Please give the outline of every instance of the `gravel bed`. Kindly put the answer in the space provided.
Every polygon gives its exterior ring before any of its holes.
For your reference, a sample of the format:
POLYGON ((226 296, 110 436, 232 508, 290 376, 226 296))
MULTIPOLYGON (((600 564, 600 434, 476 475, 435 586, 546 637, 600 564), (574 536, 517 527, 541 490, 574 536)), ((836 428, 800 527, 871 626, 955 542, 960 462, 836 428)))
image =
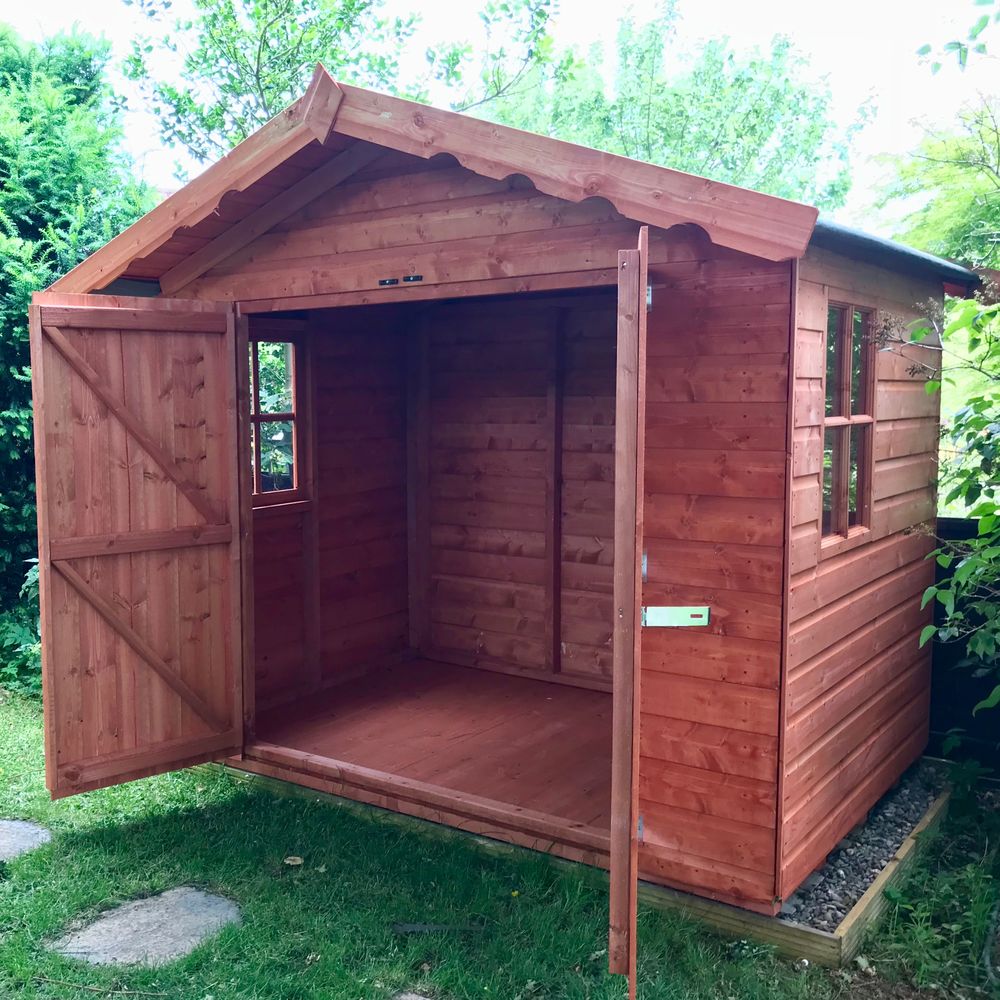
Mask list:
POLYGON ((943 776, 933 765, 921 764, 909 772, 872 810, 866 822, 853 830, 828 857, 825 864, 809 875, 801 887, 783 905, 778 918, 824 930, 833 931, 886 865, 922 817, 944 786, 943 776))

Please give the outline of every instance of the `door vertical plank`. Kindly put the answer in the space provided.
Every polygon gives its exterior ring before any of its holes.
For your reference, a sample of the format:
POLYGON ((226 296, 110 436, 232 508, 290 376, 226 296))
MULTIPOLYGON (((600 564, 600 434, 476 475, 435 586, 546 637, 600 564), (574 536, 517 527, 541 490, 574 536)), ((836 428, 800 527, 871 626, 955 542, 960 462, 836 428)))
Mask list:
MULTIPOLYGON (((241 542, 240 533, 234 532, 233 540, 227 549, 206 549, 212 558, 224 562, 228 584, 228 616, 222 616, 227 625, 222 653, 228 668, 220 694, 229 712, 228 725, 242 728, 238 714, 247 701, 245 686, 247 675, 253 677, 253 659, 244 660, 246 634, 252 637, 254 620, 251 605, 249 617, 243 611, 244 578, 252 573, 252 560, 241 542)), ((225 471, 222 493, 226 496, 229 523, 242 525, 244 497, 250 503, 243 489, 247 451, 240 446, 240 423, 241 419, 239 365, 241 355, 235 305, 226 310, 226 329, 218 365, 223 377, 224 392, 219 393, 220 426, 231 428, 237 439, 228 454, 229 467, 225 471)), ((243 364, 247 363, 246 354, 242 352, 243 364)))
POLYGON ((640 530, 639 435, 641 341, 645 329, 644 255, 640 249, 619 252, 615 460, 615 517, 612 784, 609 970, 630 977, 630 994, 634 996, 635 970, 635 921, 637 889, 636 774, 638 675, 636 657, 639 609, 636 577, 641 555, 636 532, 640 530))
POLYGON ((42 336, 40 310, 38 306, 32 305, 29 310, 29 341, 33 399, 33 426, 36 481, 36 511, 39 551, 38 555, 42 677, 43 689, 43 719, 46 784, 51 791, 55 788, 56 752, 57 688, 53 681, 53 664, 52 637, 54 633, 50 548, 47 448, 45 442, 46 415, 48 404, 45 386, 47 361, 42 336))
POLYGON ((647 348, 648 226, 639 229, 638 250, 639 275, 632 281, 638 285, 635 309, 637 318, 635 508, 633 543, 632 630, 633 647, 632 666, 632 776, 630 810, 629 893, 629 932, 630 946, 628 976, 630 1000, 635 1000, 637 991, 637 926, 640 832, 639 793, 642 639, 641 617, 643 585, 644 519, 644 492, 647 348))
POLYGON ((239 669, 243 718, 244 742, 253 738, 255 731, 255 655, 254 632, 255 624, 253 574, 253 525, 250 408, 249 319, 237 308, 235 323, 235 397, 237 409, 237 445, 236 449, 237 473, 233 512, 238 512, 238 534, 236 547, 241 554, 237 606, 241 608, 243 626, 240 633, 242 665, 239 669))

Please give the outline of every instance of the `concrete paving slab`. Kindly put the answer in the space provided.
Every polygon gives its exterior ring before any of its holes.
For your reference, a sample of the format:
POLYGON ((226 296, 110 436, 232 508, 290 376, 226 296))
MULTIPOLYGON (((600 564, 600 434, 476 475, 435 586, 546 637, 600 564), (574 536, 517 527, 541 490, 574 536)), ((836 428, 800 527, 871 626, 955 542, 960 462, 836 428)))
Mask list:
POLYGON ((45 828, 37 824, 21 820, 0 819, 0 861, 9 861, 46 843, 51 840, 51 833, 45 828))
POLYGON ((229 899, 189 887, 179 887, 148 898, 129 902, 104 913, 87 925, 75 929, 49 946, 63 955, 93 964, 136 964, 159 966, 181 958, 225 926, 239 923, 241 918, 238 906, 229 899))

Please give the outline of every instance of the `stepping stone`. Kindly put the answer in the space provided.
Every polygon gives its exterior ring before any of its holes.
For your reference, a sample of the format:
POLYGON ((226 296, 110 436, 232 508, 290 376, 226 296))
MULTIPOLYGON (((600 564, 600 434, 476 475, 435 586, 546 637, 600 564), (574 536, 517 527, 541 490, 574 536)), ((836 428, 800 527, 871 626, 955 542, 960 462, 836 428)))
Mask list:
POLYGON ((239 907, 230 900, 189 887, 179 887, 155 896, 127 903, 105 913, 89 924, 69 933, 49 946, 64 956, 95 964, 142 964, 148 966, 160 966, 187 955, 197 946, 225 926, 241 922, 239 907))
POLYGON ((46 843, 51 840, 51 834, 46 828, 30 822, 18 820, 0 820, 0 861, 9 861, 46 843))
POLYGON ((431 1000, 431 998, 408 991, 400 993, 393 996, 392 1000, 431 1000))

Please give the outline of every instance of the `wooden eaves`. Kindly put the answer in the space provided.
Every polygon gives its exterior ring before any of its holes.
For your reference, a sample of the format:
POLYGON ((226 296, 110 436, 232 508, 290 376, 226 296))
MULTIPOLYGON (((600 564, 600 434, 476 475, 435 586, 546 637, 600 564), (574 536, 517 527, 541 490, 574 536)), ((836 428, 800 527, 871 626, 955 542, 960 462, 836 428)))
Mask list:
POLYGON ((576 203, 590 197, 603 197, 628 218, 665 229, 690 222, 703 228, 715 244, 773 261, 802 257, 819 214, 814 207, 670 169, 335 82, 323 66, 318 64, 305 94, 233 150, 49 287, 54 291, 83 293, 99 290, 126 273, 133 260, 150 255, 176 235, 217 213, 225 195, 245 190, 314 142, 324 145, 334 136, 357 140, 299 181, 160 276, 163 294, 172 294, 388 149, 428 158, 445 152, 476 173, 498 179, 515 174, 526 176, 541 192, 576 203))

